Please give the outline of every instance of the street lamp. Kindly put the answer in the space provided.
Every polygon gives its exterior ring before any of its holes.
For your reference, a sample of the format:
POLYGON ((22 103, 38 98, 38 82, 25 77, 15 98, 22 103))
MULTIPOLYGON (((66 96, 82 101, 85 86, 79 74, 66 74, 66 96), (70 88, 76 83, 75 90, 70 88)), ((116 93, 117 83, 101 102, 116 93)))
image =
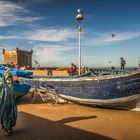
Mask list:
POLYGON ((79 74, 80 76, 81 62, 81 24, 83 20, 83 10, 82 12, 79 8, 77 12, 76 18, 78 25, 79 41, 79 74))

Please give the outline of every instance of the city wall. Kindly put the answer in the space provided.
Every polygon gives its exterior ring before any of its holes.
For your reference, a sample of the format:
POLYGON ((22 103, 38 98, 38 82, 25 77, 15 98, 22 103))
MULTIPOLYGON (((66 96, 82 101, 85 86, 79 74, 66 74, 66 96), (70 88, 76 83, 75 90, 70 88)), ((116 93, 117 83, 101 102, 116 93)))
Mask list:
POLYGON ((34 73, 32 74, 37 76, 41 75, 42 76, 47 76, 50 75, 48 74, 52 72, 52 75, 55 76, 68 76, 68 72, 65 70, 53 70, 50 72, 48 70, 29 70, 34 73))

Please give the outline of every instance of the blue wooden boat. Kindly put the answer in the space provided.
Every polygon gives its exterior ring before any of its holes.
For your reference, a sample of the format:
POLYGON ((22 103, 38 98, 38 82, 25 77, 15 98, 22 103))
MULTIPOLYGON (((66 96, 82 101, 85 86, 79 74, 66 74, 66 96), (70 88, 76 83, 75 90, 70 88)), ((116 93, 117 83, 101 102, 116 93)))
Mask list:
MULTIPOLYGON (((20 82, 16 80, 16 81, 13 82, 13 89, 15 97, 20 97, 25 95, 28 94, 30 89, 31 89, 31 85, 30 85, 26 83, 18 83, 20 82)), ((0 82, 2 80, 0 77, 0 82)))
POLYGON ((24 84, 20 84, 18 81, 14 81, 13 86, 14 84, 13 88, 14 94, 16 98, 19 97, 23 96, 29 93, 29 91, 31 87, 31 85, 23 83, 24 84))
MULTIPOLYGON (((14 80, 13 83, 13 90, 15 97, 20 97, 26 95, 28 92, 29 94, 29 91, 31 87, 31 85, 25 83, 21 83, 17 80, 14 80)), ((20 75, 22 77, 29 75, 32 75, 28 73, 28 75, 26 71, 24 72, 25 71, 21 71, 14 69, 2 67, 0 67, 0 82, 2 82, 2 75, 4 75, 8 73, 10 73, 14 71, 17 77, 17 75, 20 75)))
POLYGON ((124 109, 130 109, 135 108, 136 105, 140 97, 140 71, 134 71, 129 73, 123 74, 106 75, 102 76, 91 76, 87 75, 79 76, 73 76, 57 77, 53 76, 45 77, 38 77, 24 78, 20 78, 20 81, 30 84, 33 87, 39 86, 43 86, 45 87, 50 86, 57 90, 58 93, 60 97, 69 101, 77 103, 95 106, 124 109))

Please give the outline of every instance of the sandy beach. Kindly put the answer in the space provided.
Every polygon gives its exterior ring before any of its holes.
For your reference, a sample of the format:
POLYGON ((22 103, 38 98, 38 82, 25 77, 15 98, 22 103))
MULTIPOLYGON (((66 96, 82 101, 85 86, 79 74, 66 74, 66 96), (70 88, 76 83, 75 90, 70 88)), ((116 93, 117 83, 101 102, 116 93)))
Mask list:
MULTIPOLYGON (((79 140, 118 140, 140 140, 140 135, 139 131, 140 129, 140 111, 130 111, 96 108, 87 106, 72 104, 63 104, 51 105, 44 103, 36 102, 32 103, 29 95, 20 99, 18 107, 19 111, 19 117, 18 115, 17 125, 15 129, 15 133, 11 136, 8 139, 15 140, 79 140)), ((4 140, 8 138, 6 138, 0 130, 0 140, 4 140)))

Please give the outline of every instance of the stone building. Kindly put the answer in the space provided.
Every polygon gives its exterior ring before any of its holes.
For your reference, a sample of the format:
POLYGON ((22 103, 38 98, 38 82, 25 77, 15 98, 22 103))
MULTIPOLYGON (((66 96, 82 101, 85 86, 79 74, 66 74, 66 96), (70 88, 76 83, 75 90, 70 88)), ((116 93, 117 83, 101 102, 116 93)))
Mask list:
POLYGON ((33 50, 29 51, 19 50, 17 47, 16 50, 11 50, 13 51, 9 50, 3 49, 4 60, 4 64, 14 64, 14 65, 18 64, 19 67, 21 67, 25 66, 31 68, 32 66, 32 58, 33 50))

